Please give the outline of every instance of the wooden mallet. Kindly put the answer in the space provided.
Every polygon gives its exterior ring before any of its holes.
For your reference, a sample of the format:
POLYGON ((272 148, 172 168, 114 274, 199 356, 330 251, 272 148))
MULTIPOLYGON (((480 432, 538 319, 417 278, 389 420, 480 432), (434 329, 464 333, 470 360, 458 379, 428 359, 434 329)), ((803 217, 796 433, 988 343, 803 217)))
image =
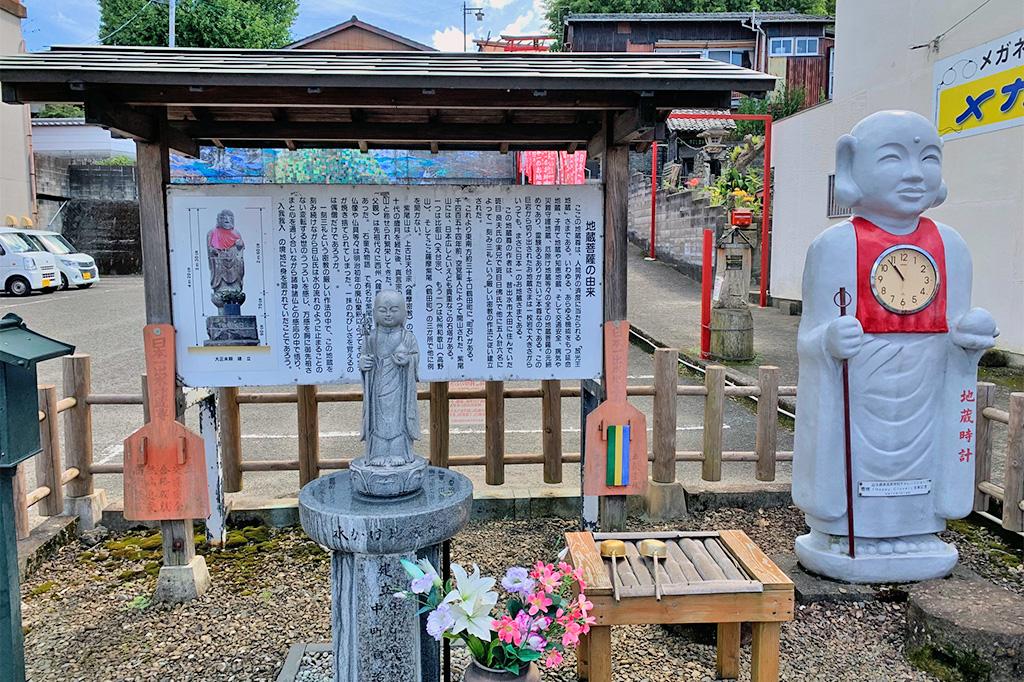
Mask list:
POLYGON ((602 557, 608 557, 611 559, 614 594, 615 601, 620 601, 620 580, 617 571, 616 558, 625 556, 626 552, 625 543, 620 540, 608 539, 610 540, 603 540, 600 545, 600 553, 602 557))
POLYGON ((661 595, 660 577, 658 571, 658 559, 663 558, 667 556, 667 546, 665 542, 653 539, 644 539, 638 545, 638 554, 652 559, 653 567, 656 599, 660 601, 661 595))

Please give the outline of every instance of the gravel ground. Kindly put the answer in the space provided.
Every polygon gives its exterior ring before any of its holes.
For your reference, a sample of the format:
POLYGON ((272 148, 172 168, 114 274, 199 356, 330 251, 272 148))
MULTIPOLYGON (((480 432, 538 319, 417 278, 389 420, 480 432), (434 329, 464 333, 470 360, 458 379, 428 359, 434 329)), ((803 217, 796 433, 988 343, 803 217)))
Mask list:
MULTIPOLYGON (((274 681, 292 643, 330 641, 328 556, 298 529, 275 530, 252 528, 232 532, 227 549, 211 553, 201 546, 213 574, 213 586, 203 598, 175 607, 150 604, 159 558, 157 538, 140 533, 116 537, 89 549, 80 545, 66 546, 42 565, 23 587, 27 658, 31 680, 159 680, 274 681)), ((905 605, 897 600, 865 603, 819 604, 799 608, 794 622, 782 625, 782 679, 836 681, 930 680, 934 678, 911 668, 901 652, 905 605)), ((612 630, 618 682, 713 679, 715 654, 705 631, 641 626, 612 630)), ((453 545, 453 560, 479 563, 483 573, 502 574, 508 566, 552 559, 561 548, 563 533, 573 528, 573 522, 555 519, 473 523, 453 545)), ((803 531, 802 515, 793 508, 754 511, 718 510, 697 516, 680 526, 689 529, 742 528, 769 554, 790 550, 794 537, 803 531)), ((1019 591, 1024 591, 1024 578, 1019 569, 990 558, 976 538, 964 543, 965 534, 950 530, 960 545, 965 564, 1019 591)), ((575 680, 573 658, 561 670, 545 673, 544 680, 575 680)), ((466 660, 464 650, 453 651, 457 679, 466 660)), ((749 679, 749 648, 744 648, 741 679, 749 679)), ((655 528, 632 519, 632 528, 655 528)), ((316 668, 325 665, 324 657, 318 657, 316 668)))

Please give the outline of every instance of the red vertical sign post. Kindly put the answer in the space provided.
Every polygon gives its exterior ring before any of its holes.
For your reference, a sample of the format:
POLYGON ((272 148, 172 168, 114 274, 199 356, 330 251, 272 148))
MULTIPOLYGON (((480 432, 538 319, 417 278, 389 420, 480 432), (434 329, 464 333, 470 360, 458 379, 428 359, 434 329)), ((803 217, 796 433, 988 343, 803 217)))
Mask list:
POLYGON ((656 260, 656 250, 655 246, 656 234, 656 208, 657 186, 657 174, 658 144, 655 140, 651 146, 652 159, 651 170, 651 207, 649 260, 656 260))
POLYGON ((714 231, 710 229, 705 229, 703 235, 702 272, 702 282, 700 344, 700 353, 701 359, 710 359, 710 335, 711 313, 711 303, 713 282, 712 255, 713 251, 714 231))

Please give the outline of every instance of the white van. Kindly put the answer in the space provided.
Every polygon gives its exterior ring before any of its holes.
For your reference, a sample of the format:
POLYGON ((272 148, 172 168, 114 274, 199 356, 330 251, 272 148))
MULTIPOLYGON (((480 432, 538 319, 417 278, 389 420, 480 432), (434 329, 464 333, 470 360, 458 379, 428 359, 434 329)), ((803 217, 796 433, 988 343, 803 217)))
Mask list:
POLYGON ((33 291, 54 292, 60 286, 54 256, 46 251, 40 251, 31 243, 18 234, 18 231, 11 228, 0 228, 0 283, 9 294, 17 296, 28 296, 33 291))
POLYGON ((85 253, 79 252, 75 246, 60 233, 43 230, 21 230, 20 235, 40 250, 48 252, 56 258, 57 266, 60 273, 60 289, 66 289, 73 285, 81 289, 87 288, 99 281, 98 269, 93 258, 85 253))

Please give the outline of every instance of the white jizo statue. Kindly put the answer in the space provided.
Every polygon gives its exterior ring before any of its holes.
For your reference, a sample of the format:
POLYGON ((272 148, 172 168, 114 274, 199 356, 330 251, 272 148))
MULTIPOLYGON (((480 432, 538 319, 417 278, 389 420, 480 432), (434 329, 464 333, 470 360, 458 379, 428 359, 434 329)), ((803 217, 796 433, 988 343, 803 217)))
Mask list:
POLYGON ((998 332, 993 316, 983 309, 971 308, 972 263, 966 245, 956 230, 923 217, 921 213, 945 200, 946 188, 941 175, 942 143, 933 124, 915 112, 885 111, 866 117, 836 143, 836 202, 853 208, 854 218, 830 227, 813 242, 807 254, 803 280, 803 312, 798 335, 799 380, 792 491, 795 504, 805 512, 810 533, 796 539, 796 553, 802 565, 816 573, 851 582, 915 581, 944 576, 953 569, 958 556, 955 548, 937 538, 947 519, 966 517, 973 502, 976 369, 981 354, 993 345, 998 332), (849 557, 842 360, 848 360, 852 463, 852 498, 855 558, 849 557), (848 294, 847 316, 841 318, 836 296, 843 286, 848 294))

